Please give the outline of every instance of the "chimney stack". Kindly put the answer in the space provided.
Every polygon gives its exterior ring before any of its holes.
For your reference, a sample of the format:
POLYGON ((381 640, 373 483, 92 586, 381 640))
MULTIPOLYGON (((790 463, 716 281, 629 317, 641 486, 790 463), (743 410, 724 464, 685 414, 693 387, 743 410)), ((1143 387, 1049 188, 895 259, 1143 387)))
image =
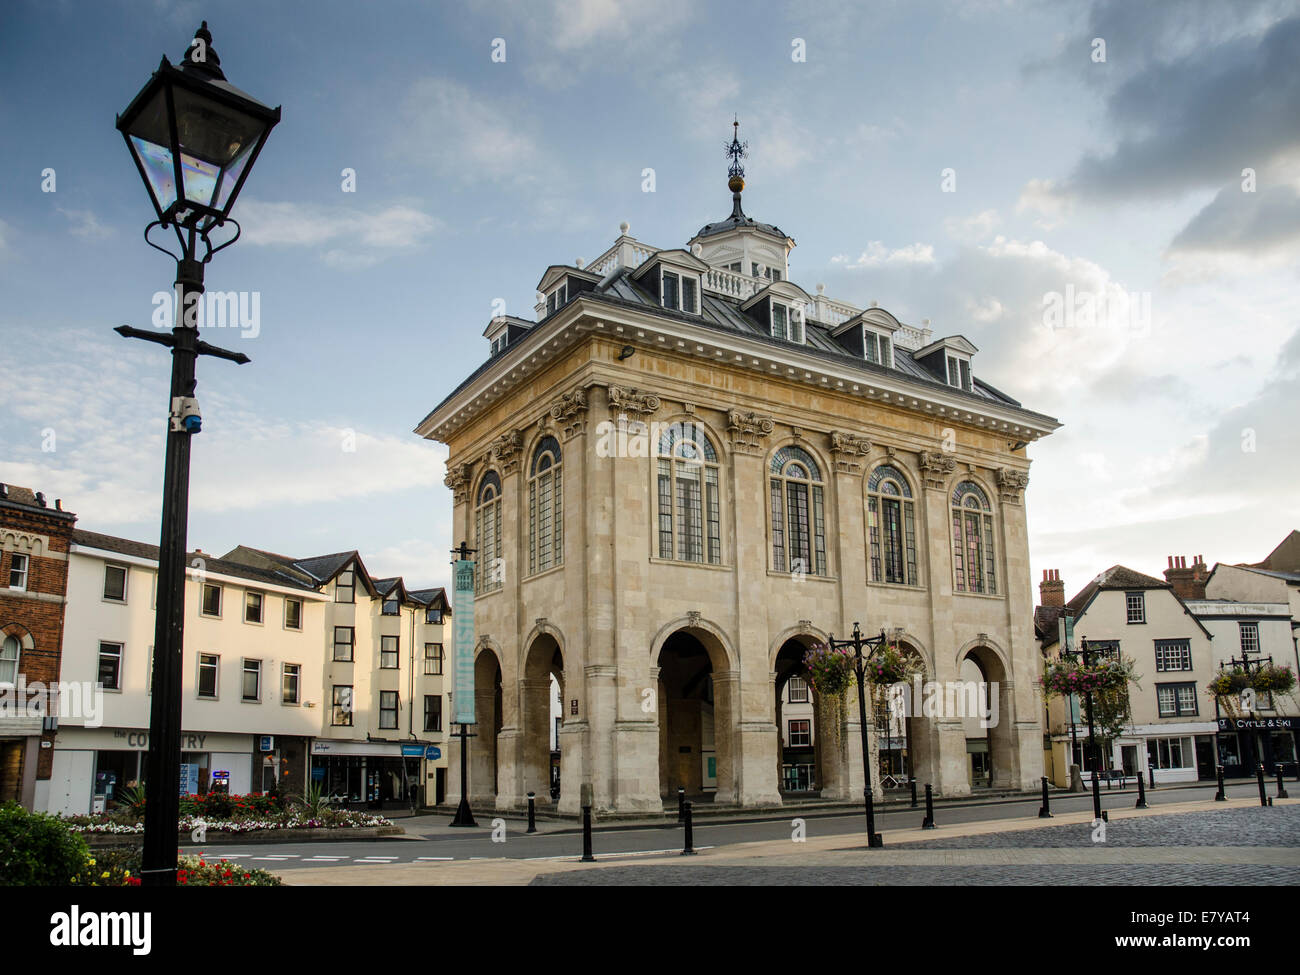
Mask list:
POLYGON ((1208 570, 1202 556, 1197 555, 1189 568, 1186 556, 1168 556, 1168 568, 1164 571, 1164 575, 1178 597, 1184 600, 1198 600, 1206 598, 1206 585, 1208 570))
POLYGON ((1059 570, 1052 569, 1043 571, 1043 580, 1040 584, 1040 598, 1042 607, 1061 607, 1065 606, 1064 593, 1064 585, 1060 578, 1059 570))

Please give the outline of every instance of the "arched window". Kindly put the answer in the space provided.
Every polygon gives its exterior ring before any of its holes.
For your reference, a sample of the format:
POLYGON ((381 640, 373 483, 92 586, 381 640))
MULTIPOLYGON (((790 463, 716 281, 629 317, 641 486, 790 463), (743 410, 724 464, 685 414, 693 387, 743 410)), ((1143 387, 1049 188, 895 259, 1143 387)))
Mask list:
POLYGON ((981 487, 973 481, 962 481, 955 486, 951 501, 953 540, 954 583, 956 592, 997 594, 992 511, 987 496, 981 487))
POLYGON ((825 533, 824 488, 819 467, 809 453, 798 446, 789 445, 777 450, 772 459, 769 478, 773 563, 774 571, 827 575, 825 533))
POLYGON ((501 533, 502 526, 501 487, 499 476, 494 472, 489 472, 481 482, 476 500, 475 519, 477 567, 476 592, 483 593, 501 589, 504 581, 504 568, 501 533))
POLYGON ((692 562, 721 563, 720 498, 719 473, 716 450, 705 432, 693 423, 676 423, 669 426, 659 439, 657 454, 658 554, 660 558, 692 562))
POLYGON ((892 465, 880 465, 871 473, 867 485, 868 530, 872 581, 910 585, 918 585, 914 504, 907 479, 892 465))
POLYGON ((562 494, 561 449, 554 437, 546 436, 539 444, 533 456, 529 474, 529 573, 541 572, 561 564, 563 551, 562 494))
POLYGON ((3 641, 0 645, 0 684, 15 684, 17 679, 18 665, 20 654, 21 644, 17 637, 10 635, 4 637, 3 641))

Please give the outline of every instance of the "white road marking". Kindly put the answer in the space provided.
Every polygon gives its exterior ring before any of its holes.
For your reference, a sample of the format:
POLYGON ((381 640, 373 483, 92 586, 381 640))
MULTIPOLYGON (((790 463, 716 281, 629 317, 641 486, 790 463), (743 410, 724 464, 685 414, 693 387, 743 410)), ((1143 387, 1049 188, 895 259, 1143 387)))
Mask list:
POLYGON ((289 855, 272 855, 256 857, 252 857, 251 859, 269 861, 281 861, 290 859, 299 858, 300 855, 294 854, 289 855))
MULTIPOLYGON (((677 848, 662 850, 632 851, 609 853, 600 853, 596 859, 604 859, 620 857, 627 857, 674 854, 682 851, 677 848)), ((540 857, 523 858, 527 861, 554 861, 571 860, 579 857, 575 854, 568 854, 564 855, 540 857)), ((713 846, 694 846, 693 850, 700 851, 716 848, 713 846)))
POLYGON ((418 857, 416 861, 451 861, 455 859, 452 857, 418 857))

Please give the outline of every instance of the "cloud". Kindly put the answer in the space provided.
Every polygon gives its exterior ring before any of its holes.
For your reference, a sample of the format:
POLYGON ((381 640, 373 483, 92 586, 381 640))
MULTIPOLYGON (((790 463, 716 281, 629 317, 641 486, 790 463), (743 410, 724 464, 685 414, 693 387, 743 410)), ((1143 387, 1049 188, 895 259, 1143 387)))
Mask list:
POLYGON ((70 221, 69 232, 75 236, 91 240, 101 240, 113 236, 115 230, 100 223, 95 214, 89 210, 72 210, 58 207, 56 211, 70 221))
POLYGON ((962 243, 974 244, 986 240, 1001 223, 1001 218, 996 209, 988 209, 963 218, 949 218, 944 221, 944 229, 949 238, 962 243))
POLYGON ((1177 270, 1183 273, 1223 271, 1251 271, 1266 267, 1294 265, 1300 258, 1300 184, 1281 183, 1244 193, 1240 185, 1226 187, 1179 232, 1169 246, 1168 253, 1176 262, 1177 270))
POLYGON ((294 247, 318 247, 337 241, 348 244, 325 251, 321 258, 332 266, 346 268, 368 267, 396 252, 417 248, 428 237, 445 228, 441 221, 419 209, 405 204, 393 204, 373 212, 341 206, 332 207, 284 202, 241 200, 240 219, 243 230, 241 241, 252 245, 294 247))
MULTIPOLYGON (((111 344, 88 332, 76 332, 59 341, 13 349, 11 368, 26 378, 8 393, 8 417, 0 425, 9 448, 0 467, 0 480, 29 485, 61 498, 87 524, 151 522, 159 516, 164 431, 156 409, 166 381, 159 378, 157 356, 124 343, 111 344)), ((324 418, 285 419, 241 398, 213 392, 204 396, 204 430, 194 450, 190 495, 192 514, 238 512, 241 521, 265 509, 300 509, 306 504, 382 504, 384 499, 410 489, 443 491, 446 449, 399 434, 347 427, 324 418)))
POLYGON ((1044 229, 1052 229, 1064 222, 1073 209, 1074 201, 1070 196, 1059 191, 1055 183, 1051 180, 1034 178, 1028 181, 1022 189, 1015 208, 1017 214, 1028 213, 1035 214, 1035 224, 1044 229))
POLYGON ((918 242, 891 250, 880 241, 871 241, 863 252, 855 259, 845 255, 837 255, 831 258, 831 264, 850 269, 876 268, 893 265, 933 265, 935 261, 933 245, 918 242))

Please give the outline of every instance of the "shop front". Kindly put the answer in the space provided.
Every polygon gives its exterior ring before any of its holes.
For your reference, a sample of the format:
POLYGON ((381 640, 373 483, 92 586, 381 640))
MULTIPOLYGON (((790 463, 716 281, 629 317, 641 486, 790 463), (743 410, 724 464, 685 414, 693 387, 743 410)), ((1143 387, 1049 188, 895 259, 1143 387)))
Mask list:
POLYGON ((427 802, 423 790, 426 743, 407 744, 387 742, 346 742, 317 739, 311 745, 311 780, 334 804, 354 808, 385 809, 409 808, 416 802, 427 802))
POLYGON ((1300 728, 1300 719, 1292 717, 1254 717, 1250 718, 1220 718, 1218 736, 1220 762, 1224 767, 1224 775, 1229 778, 1254 776, 1259 765, 1263 763, 1266 775, 1273 776, 1280 764, 1286 773, 1292 771, 1297 760, 1297 732, 1300 728))
MULTIPOLYGON (((122 801, 127 790, 144 783, 149 731, 136 728, 104 728, 90 729, 65 726, 59 730, 55 745, 47 811, 68 815, 110 810, 122 801)), ((188 795, 205 791, 218 773, 222 771, 232 793, 254 792, 253 757, 254 739, 252 735, 185 731, 181 735, 181 787, 188 795)))

